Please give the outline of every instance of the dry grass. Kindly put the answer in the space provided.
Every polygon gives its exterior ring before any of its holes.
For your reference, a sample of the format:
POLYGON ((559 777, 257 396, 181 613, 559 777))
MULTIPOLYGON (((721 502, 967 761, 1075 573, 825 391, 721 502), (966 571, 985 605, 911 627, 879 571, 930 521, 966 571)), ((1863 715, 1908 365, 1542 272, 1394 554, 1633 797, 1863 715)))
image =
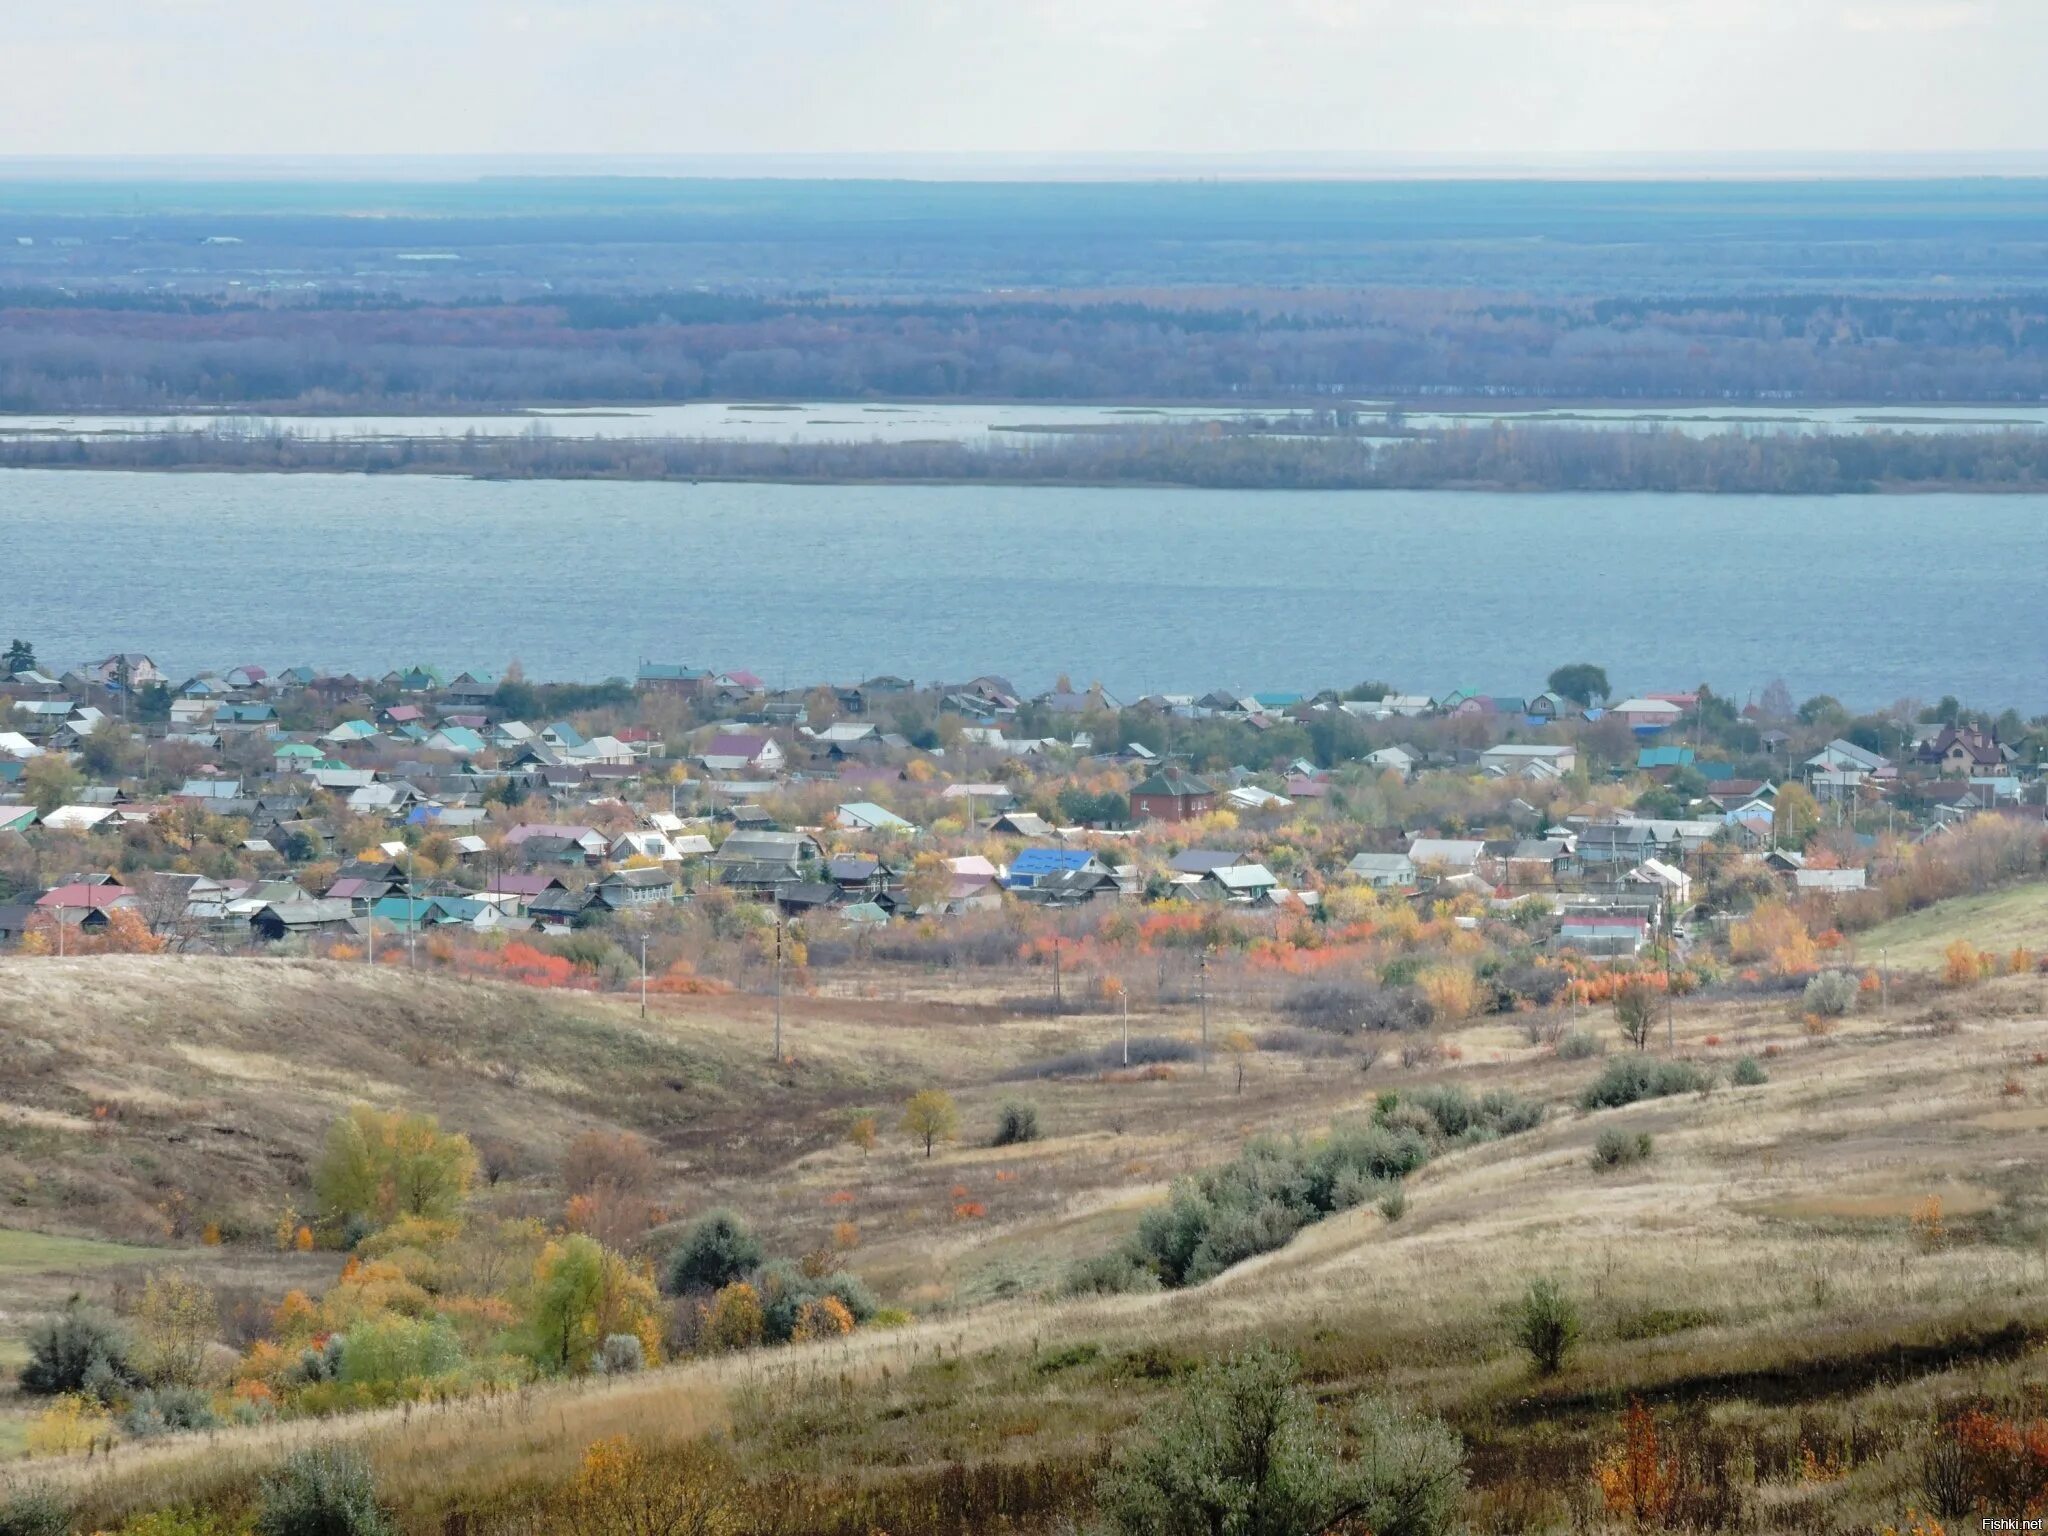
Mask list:
MULTIPOLYGON (((2048 1119, 2003 1092, 2007 1077, 2048 1092, 2048 1071, 2031 1065, 2048 998, 2039 979, 2012 978, 1970 993, 1960 1030, 1858 1012, 1825 1042, 1808 1042, 1782 1003, 1693 1003, 1678 1012, 1679 1049, 1720 1064, 1775 1046, 1770 1083, 1583 1115, 1567 1107, 1599 1063, 1563 1063, 1492 1023, 1462 1031, 1463 1062, 1420 1074, 1261 1057, 1241 1098, 1224 1072, 1139 1082, 996 1082, 1015 1061, 1108 1038, 1109 1020, 991 1022, 836 998, 807 1000, 800 1027, 808 1081, 744 1065, 756 1022, 744 1000, 695 1000, 651 1028, 734 1073, 729 1092, 814 1116, 815 1131, 785 1140, 763 1128, 732 1167, 719 1166, 719 1143, 676 1131, 664 1146, 707 1173, 699 1192, 756 1213, 793 1242, 849 1216, 869 1235, 851 1261, 873 1283, 928 1310, 918 1326, 739 1360, 692 1363, 608 1387, 548 1388, 496 1401, 118 1450, 110 1461, 56 1469, 99 1519, 174 1497, 231 1497, 289 1445, 308 1437, 362 1437, 413 1530, 556 1474, 601 1435, 731 1433, 752 1476, 858 1477, 872 1489, 944 1464, 1082 1466, 1187 1360, 1263 1336, 1298 1349, 1318 1390, 1335 1397, 1382 1385, 1445 1412, 1467 1433, 1481 1489, 1541 1473, 1582 1488, 1590 1449, 1631 1394, 1755 1436, 1769 1509, 1816 1497, 1787 1479, 1802 1437, 1857 1423, 1872 1440, 1828 1498, 1860 1518, 1894 1514, 1910 1438, 1934 1404, 1965 1392, 2011 1393, 2048 1379, 2037 1344, 2048 1336, 2048 1119), (1444 1155, 1413 1178, 1404 1220, 1355 1210, 1193 1292, 1052 1301, 1043 1293, 1069 1257, 1111 1246, 1178 1172, 1224 1155, 1250 1130, 1314 1130, 1392 1086, 1431 1077, 1540 1095, 1559 1107, 1537 1132, 1444 1155), (892 1083, 947 1082, 982 1140, 999 1099, 1019 1092, 1039 1103, 1048 1139, 1002 1150, 963 1141, 926 1162, 885 1126, 885 1146, 865 1155, 828 1133, 843 1104, 887 1104, 892 1083), (1559 1378, 1535 1384, 1507 1343, 1501 1307, 1537 1274, 1557 1276, 1587 1312, 1587 1342, 1559 1378), (1585 1153, 1607 1125, 1653 1133, 1656 1156, 1622 1175, 1594 1175, 1585 1153), (985 1221, 954 1221, 950 1191, 963 1183, 990 1206, 985 1221), (1913 1221, 1931 1195, 1943 1203, 1937 1242, 1913 1221)), ((632 1027, 609 1001, 549 1001, 584 1019, 632 1027)), ((553 1097, 535 1107, 538 1123, 582 1124, 582 1111, 553 1097)), ((255 1040, 195 1038, 183 1043, 244 1052, 255 1040)), ((1047 1510, 1018 1509, 1020 1529, 1041 1529, 1047 1510)))

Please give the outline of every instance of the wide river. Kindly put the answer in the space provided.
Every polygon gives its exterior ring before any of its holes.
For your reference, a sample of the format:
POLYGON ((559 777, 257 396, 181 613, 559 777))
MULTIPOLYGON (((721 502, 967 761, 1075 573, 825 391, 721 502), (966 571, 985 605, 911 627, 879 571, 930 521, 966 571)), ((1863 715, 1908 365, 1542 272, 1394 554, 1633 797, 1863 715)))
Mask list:
POLYGON ((146 651, 174 673, 246 662, 382 671, 411 662, 496 669, 516 657, 535 678, 628 676, 642 658, 758 672, 772 682, 848 681, 885 671, 922 679, 1002 672, 1024 688, 1100 679, 1114 691, 1310 690, 1378 677, 1411 691, 1535 692, 1558 662, 1594 660, 1631 692, 1708 683, 1739 696, 1782 676, 1797 695, 1826 690, 1857 706, 1952 693, 1974 702, 2048 711, 2048 498, 2027 496, 1785 497, 853 486, 471 481, 450 478, 0 471, 0 637, 33 640, 46 664, 65 666, 120 648, 146 651))

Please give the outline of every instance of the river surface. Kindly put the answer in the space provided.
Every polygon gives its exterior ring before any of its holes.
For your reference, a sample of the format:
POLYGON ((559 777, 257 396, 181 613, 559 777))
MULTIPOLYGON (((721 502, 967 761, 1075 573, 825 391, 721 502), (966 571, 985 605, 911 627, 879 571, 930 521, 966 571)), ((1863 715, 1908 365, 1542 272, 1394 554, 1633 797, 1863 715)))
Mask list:
MULTIPOLYGON (((1080 432, 1256 418, 1304 427, 1305 413, 1279 408, 1071 404, 698 402, 690 404, 525 410, 499 414, 266 416, 239 414, 0 414, 0 440, 131 437, 208 430, 234 435, 272 435, 352 441, 533 435, 572 439, 673 437, 773 443, 901 442, 939 440, 987 445, 1080 432)), ((1535 424, 1595 430, 1677 430, 1696 436, 1726 433, 1980 432, 1998 430, 2048 430, 2048 405, 1831 406, 1750 404, 1661 407, 1589 407, 1404 410, 1400 420, 1413 428, 1535 424)), ((1352 429, 1370 437, 1387 412, 1385 402, 1357 401, 1352 429)))
POLYGON ((1675 690, 1705 681, 1739 697, 1783 676, 1798 696, 1827 691, 1858 707, 1951 693, 1980 705, 2048 711, 2048 497, 1958 495, 1819 497, 1275 491, 471 481, 457 478, 0 471, 0 637, 32 640, 46 666, 68 666, 119 648, 147 651, 170 671, 301 663, 379 673, 409 663, 497 669, 516 657, 534 678, 629 676, 641 659, 756 671, 773 683, 1003 673, 1025 689, 1099 679, 1114 691, 1313 690, 1377 677, 1408 691, 1535 692, 1559 662, 1602 663, 1620 691, 1675 690))

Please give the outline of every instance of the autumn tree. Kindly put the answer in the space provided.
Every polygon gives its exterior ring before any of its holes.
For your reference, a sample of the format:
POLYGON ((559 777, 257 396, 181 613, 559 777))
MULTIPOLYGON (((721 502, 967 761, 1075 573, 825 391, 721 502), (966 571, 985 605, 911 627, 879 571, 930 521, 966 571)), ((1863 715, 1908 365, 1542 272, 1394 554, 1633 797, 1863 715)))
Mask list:
POLYGON ((219 1328, 218 1306, 213 1292, 188 1275, 175 1271, 153 1271, 148 1275, 134 1317, 134 1364, 144 1379, 154 1386, 194 1387, 200 1384, 206 1348, 215 1338, 219 1328))
POLYGON ((1656 1011, 1656 993, 1648 979, 1638 976, 1632 976, 1623 980, 1615 994, 1613 1006, 1620 1032, 1632 1049, 1640 1051, 1646 1048, 1654 1024, 1656 1011))
POLYGON ((331 1126, 313 1180, 324 1213, 330 1220, 344 1224, 358 1220, 381 1226, 403 1215, 443 1220, 456 1214, 474 1179, 477 1159, 469 1140, 462 1135, 442 1133, 434 1117, 377 1110, 357 1104, 331 1126))
POLYGON ((527 1352, 543 1368, 566 1374, 587 1371, 607 1337, 623 1333, 640 1339, 647 1360, 655 1360, 660 1338, 657 1295, 652 1276, 588 1236, 578 1234, 547 1245, 536 1264, 527 1352))
POLYGON ((61 806, 71 803, 84 782, 82 774, 60 753, 46 753, 30 760, 23 769, 21 783, 29 802, 35 809, 39 817, 46 817, 61 806))
POLYGON ((657 1216, 653 1196, 657 1167, 646 1141, 629 1133, 588 1132, 577 1138, 564 1156, 563 1180, 568 1199, 569 1225, 613 1247, 623 1246, 651 1226, 657 1216))
POLYGON ((1821 817, 1817 801, 1805 787, 1796 783, 1788 783, 1781 787, 1773 802, 1773 843, 1778 847, 1795 851, 1804 848, 1819 828, 1821 817))
POLYGON ((904 1129, 913 1139, 922 1143, 926 1157, 931 1157, 935 1144, 942 1140, 950 1141, 956 1137, 959 1123, 958 1109, 951 1097, 940 1089, 927 1089, 919 1092, 908 1101, 902 1123, 904 1129))

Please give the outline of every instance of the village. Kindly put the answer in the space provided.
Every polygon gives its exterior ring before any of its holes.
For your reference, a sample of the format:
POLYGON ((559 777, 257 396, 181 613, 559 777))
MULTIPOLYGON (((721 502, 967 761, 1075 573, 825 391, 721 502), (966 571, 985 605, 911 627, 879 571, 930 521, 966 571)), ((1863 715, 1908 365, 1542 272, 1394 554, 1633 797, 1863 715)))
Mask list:
MULTIPOLYGON (((1128 938, 1130 908, 1153 910, 1204 975, 1217 949, 1294 974, 1336 959, 1344 935, 1381 941, 1356 955, 1379 980, 1415 978, 1399 953, 1612 965, 1701 966, 1762 903, 1794 912, 1807 934, 1839 937, 1921 900, 1898 889, 1921 850, 1975 824, 2042 832, 2044 734, 2038 722, 1970 716, 1952 700, 1855 718, 1828 697, 1795 706, 1780 684, 1741 706, 1704 688, 1608 699, 1599 667, 1563 666, 1534 697, 1404 694, 1379 685, 1319 693, 1113 696, 1098 685, 1026 695, 999 676, 941 685, 882 675, 851 685, 771 690, 756 673, 643 663, 631 682, 564 686, 418 665, 374 678, 248 665, 177 678, 137 652, 53 672, 16 641, 0 700, 0 946, 57 954, 97 949, 336 954, 405 963, 463 964, 517 946, 510 967, 607 987, 781 986, 785 969, 898 961, 1050 965, 1058 998, 1069 966, 1087 983, 1092 935, 1128 938), (1403 906, 1399 946, 1388 951, 1386 915, 1403 906)), ((1097 988, 1129 985, 1097 954, 1097 988)))

